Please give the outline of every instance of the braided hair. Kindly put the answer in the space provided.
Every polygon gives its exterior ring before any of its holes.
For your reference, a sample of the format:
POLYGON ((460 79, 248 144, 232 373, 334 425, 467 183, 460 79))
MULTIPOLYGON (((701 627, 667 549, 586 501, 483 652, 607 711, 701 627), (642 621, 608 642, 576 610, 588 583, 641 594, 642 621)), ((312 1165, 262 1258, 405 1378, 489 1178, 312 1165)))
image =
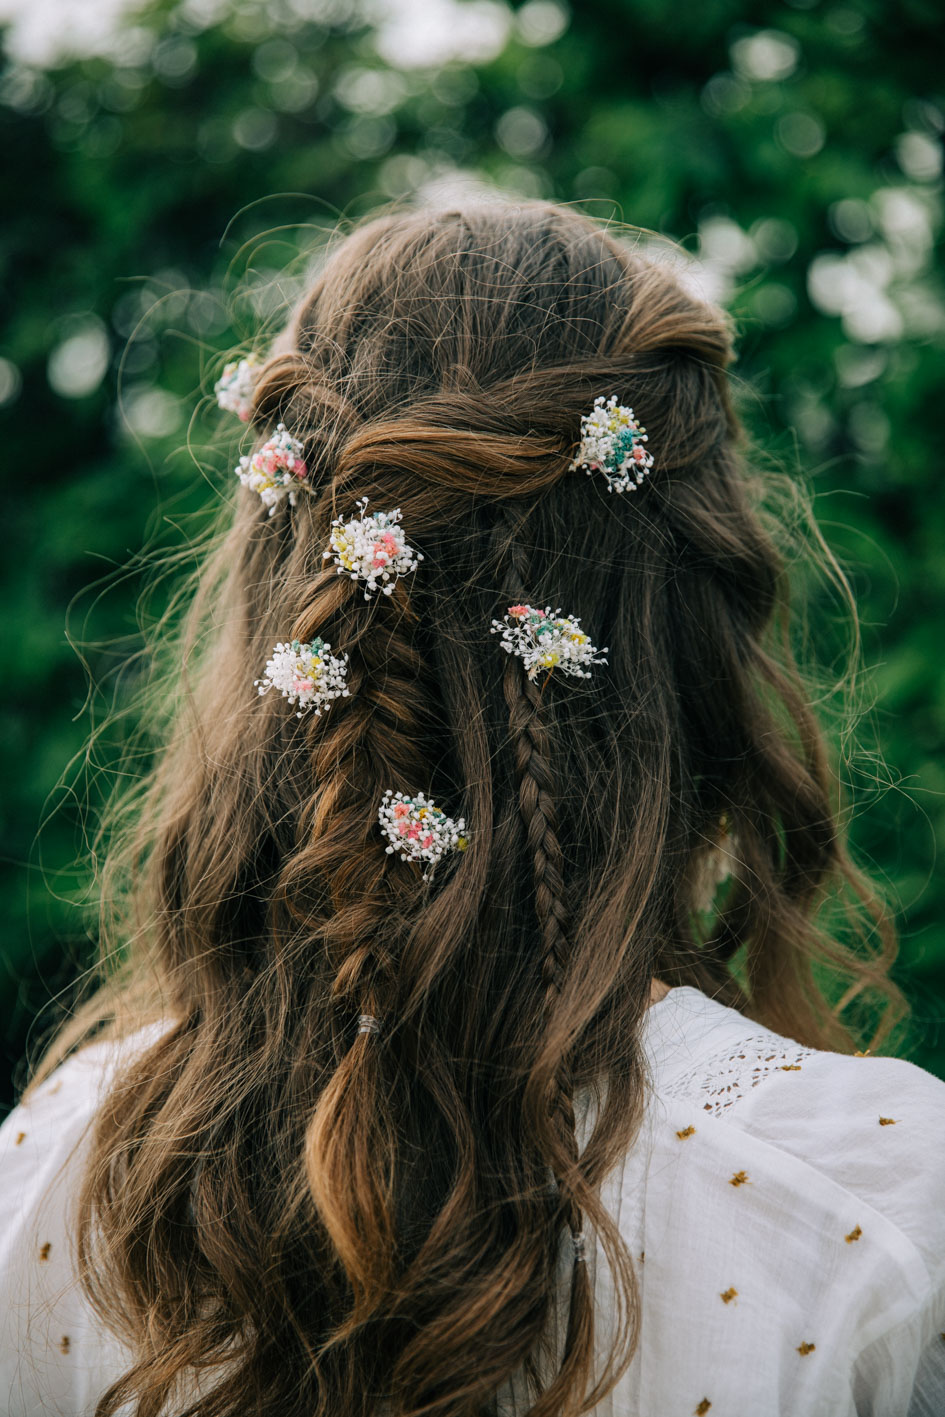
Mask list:
POLYGON ((262 439, 282 422, 304 448, 306 493, 270 509, 242 490, 219 548, 205 565, 177 664, 178 711, 136 817, 111 854, 106 883, 118 913, 104 952, 127 947, 127 964, 90 1005, 85 1022, 161 1014, 160 1037, 128 1062, 100 1114, 79 1206, 85 1287, 109 1323, 124 1330, 134 1359, 96 1409, 151 1417, 171 1405, 193 1417, 489 1417, 511 1392, 534 1417, 584 1412, 616 1384, 638 1342, 634 1262, 599 1196, 602 1179, 633 1142, 646 1099, 640 1032, 652 978, 700 987, 809 1043, 842 1046, 849 1035, 821 991, 826 969, 894 996, 880 908, 845 853, 823 741, 787 647, 785 569, 762 503, 765 485, 740 452, 725 372, 732 350, 726 318, 685 291, 672 272, 572 210, 530 203, 396 214, 368 223, 337 246, 257 379, 251 421, 262 439), (566 605, 610 652, 591 680, 531 679, 490 633, 491 621, 514 603, 566 605), (371 598, 323 558, 332 524, 366 498, 379 511, 399 508, 423 567, 371 598), (581 417, 603 393, 640 410, 658 466, 638 497, 618 496, 572 468, 581 417), (275 641, 318 637, 347 654, 349 696, 300 719, 252 685, 275 641), (386 792, 424 792, 469 823, 469 849, 441 861, 431 877, 386 849, 377 814, 386 792), (740 874, 709 924, 693 910, 693 879, 724 812, 738 834, 740 874), (883 947, 867 959, 822 931, 816 911, 829 890, 883 947), (595 1334, 594 1275, 606 1268, 614 1298, 605 1335, 595 1334))

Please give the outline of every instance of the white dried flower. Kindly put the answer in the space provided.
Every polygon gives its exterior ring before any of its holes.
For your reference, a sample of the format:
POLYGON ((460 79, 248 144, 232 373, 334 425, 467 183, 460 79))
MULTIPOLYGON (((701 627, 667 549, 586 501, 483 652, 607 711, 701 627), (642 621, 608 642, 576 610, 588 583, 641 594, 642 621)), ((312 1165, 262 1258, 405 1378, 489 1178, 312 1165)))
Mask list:
POLYGON ((412 797, 387 789, 378 812, 379 823, 390 844, 386 848, 387 854, 399 854, 406 859, 426 863, 423 880, 429 880, 438 861, 452 850, 464 851, 468 844, 465 834, 465 819, 453 819, 447 816, 421 792, 412 797))
POLYGON ((241 421, 248 422, 251 415, 254 387, 259 365, 255 357, 251 355, 236 361, 232 361, 226 364, 221 376, 215 384, 215 392, 218 404, 221 409, 235 413, 241 421))
POLYGON ((303 444, 288 434, 284 424, 277 425, 276 434, 252 454, 241 457, 235 472, 243 486, 257 492, 271 516, 282 501, 288 499, 290 506, 296 506, 298 487, 307 485, 308 469, 302 457, 303 444))
POLYGON ((606 400, 601 396, 594 400, 593 412, 581 418, 581 444, 577 455, 570 465, 570 470, 586 469, 588 476, 599 470, 605 475, 609 491, 635 491, 653 466, 653 457, 645 448, 648 438, 645 430, 635 417, 632 409, 618 404, 615 395, 606 400))
POLYGON ((266 665, 264 676, 255 682, 260 696, 275 688, 292 705, 299 704, 298 719, 310 708, 318 717, 336 698, 349 696, 346 680, 348 656, 334 657, 331 653, 331 645, 316 637, 310 644, 297 641, 276 644, 266 665))
POLYGON ((356 503, 360 516, 347 520, 339 517, 332 522, 329 547, 323 554, 324 559, 333 558, 338 572, 365 583, 365 600, 379 588, 386 596, 391 594, 398 578, 416 569, 423 556, 408 545, 401 525, 401 512, 399 508, 388 513, 366 514, 368 500, 365 496, 356 503))
POLYGON ((579 620, 572 616, 562 617, 559 609, 554 612, 548 606, 544 610, 525 605, 510 606, 503 620, 492 620, 491 631, 502 635, 501 646, 506 652, 521 657, 530 680, 534 680, 542 669, 550 672, 557 668, 569 676, 586 679, 591 677, 588 666, 606 663, 606 646, 601 653, 581 629, 579 620))

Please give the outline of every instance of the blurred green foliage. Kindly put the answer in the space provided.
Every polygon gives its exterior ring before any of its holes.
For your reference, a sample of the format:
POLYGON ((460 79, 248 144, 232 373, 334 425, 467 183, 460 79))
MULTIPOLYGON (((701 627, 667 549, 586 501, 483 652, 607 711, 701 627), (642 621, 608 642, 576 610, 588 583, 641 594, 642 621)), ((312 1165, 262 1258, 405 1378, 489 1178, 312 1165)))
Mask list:
MULTIPOLYGON (((944 307, 941 277, 943 87, 937 0, 584 0, 570 13, 554 0, 516 5, 438 0, 416 7, 374 5, 366 19, 352 0, 166 0, 125 21, 105 55, 26 64, 11 41, 0 86, 0 140, 6 159, 0 293, 0 413, 6 473, 2 853, 6 881, 0 953, 6 1063, 22 1058, 30 1024, 91 954, 87 922, 75 905, 87 897, 91 863, 87 814, 111 788, 143 666, 139 603, 149 554, 197 541, 226 481, 234 447, 201 412, 225 351, 260 337, 292 297, 318 233, 391 197, 450 194, 477 184, 567 200, 682 240, 705 294, 728 301, 741 330, 741 376, 753 430, 787 468, 812 479, 828 538, 852 572, 863 614, 873 733, 853 771, 861 790, 852 832, 857 851, 897 901, 903 941, 898 976, 914 1004, 916 1058, 945 1077, 945 889, 935 865, 944 829, 945 658, 939 645, 945 510, 938 488, 944 307), (89 730, 114 708, 118 714, 89 750, 89 730)), ((160 589, 143 616, 161 611, 160 589)))

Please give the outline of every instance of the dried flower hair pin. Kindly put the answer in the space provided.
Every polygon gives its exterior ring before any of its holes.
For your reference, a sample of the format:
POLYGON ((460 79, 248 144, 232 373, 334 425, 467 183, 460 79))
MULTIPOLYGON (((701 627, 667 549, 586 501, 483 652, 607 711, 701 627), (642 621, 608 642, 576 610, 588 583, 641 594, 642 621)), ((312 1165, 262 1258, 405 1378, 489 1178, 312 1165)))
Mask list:
POLYGON ((606 400, 601 396, 595 399, 592 412, 581 417, 581 445, 569 470, 585 469, 589 476, 598 471, 604 473, 610 492, 635 491, 653 466, 653 458, 644 445, 648 442, 646 431, 635 417, 632 409, 618 404, 615 395, 606 400))
POLYGON ((530 679, 535 680, 542 669, 550 672, 557 668, 566 675, 586 679, 591 677, 589 666, 606 663, 606 646, 602 653, 592 643, 588 635, 581 630, 579 620, 572 616, 562 617, 559 609, 552 613, 549 606, 543 610, 527 605, 511 605, 503 620, 492 620, 491 631, 502 635, 501 646, 507 653, 520 657, 530 679))
POLYGON ((221 409, 234 413, 242 422, 248 422, 251 415, 254 390, 259 363, 253 354, 243 358, 227 363, 214 387, 217 403, 221 409))
POLYGON ((379 825, 390 843, 386 849, 387 854, 399 854, 407 860, 426 863, 422 879, 429 880, 436 865, 442 857, 453 850, 464 851, 468 844, 465 834, 465 820, 449 818, 421 792, 412 797, 387 789, 378 812, 379 825))
POLYGON ((307 485, 308 469, 302 457, 303 443, 287 434, 284 424, 277 425, 276 434, 252 454, 241 457, 235 472, 243 486, 257 492, 272 517, 281 502, 287 499, 291 506, 296 506, 298 486, 307 485))
POLYGON ((331 653, 331 645, 316 637, 311 643, 277 643, 266 665, 264 676, 255 682, 261 696, 275 688, 292 705, 300 705, 296 717, 301 718, 304 712, 311 709, 318 717, 336 698, 349 696, 346 680, 348 656, 335 657, 331 653))
POLYGON ((386 595, 391 595, 398 578, 416 569, 423 556, 407 544, 401 523, 401 512, 399 508, 387 513, 366 514, 368 500, 365 496, 356 503, 360 516, 347 520, 338 517, 331 523, 330 546, 323 554, 324 559, 333 558, 338 573, 364 582, 366 601, 378 588, 386 595))

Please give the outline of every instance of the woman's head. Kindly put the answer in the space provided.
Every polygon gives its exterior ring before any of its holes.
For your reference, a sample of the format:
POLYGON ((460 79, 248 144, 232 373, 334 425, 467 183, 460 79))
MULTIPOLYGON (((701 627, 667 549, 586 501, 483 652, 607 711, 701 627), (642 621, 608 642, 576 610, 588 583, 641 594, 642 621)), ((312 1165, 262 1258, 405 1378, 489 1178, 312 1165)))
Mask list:
POLYGON ((695 984, 811 1041, 832 1041, 816 972, 869 972, 817 928, 816 912, 834 887, 867 896, 845 855, 822 741, 785 643, 785 571, 760 507, 761 483, 743 459, 725 371, 732 354, 726 318, 685 291, 673 272, 573 211, 538 203, 391 215, 364 226, 337 246, 257 380, 252 422, 263 439, 281 422, 303 445, 309 489, 270 515, 252 491, 240 492, 232 528, 206 569, 191 621, 177 723, 122 861, 135 868, 128 928, 141 941, 129 971, 155 973, 175 1027, 127 1078, 103 1119, 86 1191, 85 1250, 99 1304, 132 1332, 142 1363, 113 1396, 167 1392, 194 1364, 212 1370, 218 1396, 199 1413, 263 1412, 480 1414, 513 1373, 523 1373, 542 1417, 577 1405, 589 1386, 594 1335, 585 1267, 570 1270, 567 1335, 552 1330, 559 1240, 591 1226, 604 1244, 624 1308, 604 1386, 628 1355, 634 1333, 633 1269, 595 1188, 633 1134, 643 1101, 644 1067, 637 1038, 652 978, 695 984), (520 602, 574 614, 608 659, 586 679, 528 677, 491 632, 492 621, 520 602), (373 598, 323 558, 333 518, 353 516, 365 496, 372 511, 399 509, 420 567, 373 598), (653 472, 633 496, 572 468, 582 418, 601 394, 631 406, 648 431, 653 472), (348 696, 316 718, 252 688, 275 642, 319 637, 348 657, 348 696), (468 849, 439 864, 431 879, 387 850, 376 814, 386 791, 423 792, 467 825, 468 849), (738 871, 720 910, 697 910, 697 880, 724 823, 737 845, 738 871), (590 1087, 599 1092, 595 1126, 580 1151, 574 1113, 590 1087), (381 1020, 380 1034, 357 1032, 361 1013, 381 1020))

